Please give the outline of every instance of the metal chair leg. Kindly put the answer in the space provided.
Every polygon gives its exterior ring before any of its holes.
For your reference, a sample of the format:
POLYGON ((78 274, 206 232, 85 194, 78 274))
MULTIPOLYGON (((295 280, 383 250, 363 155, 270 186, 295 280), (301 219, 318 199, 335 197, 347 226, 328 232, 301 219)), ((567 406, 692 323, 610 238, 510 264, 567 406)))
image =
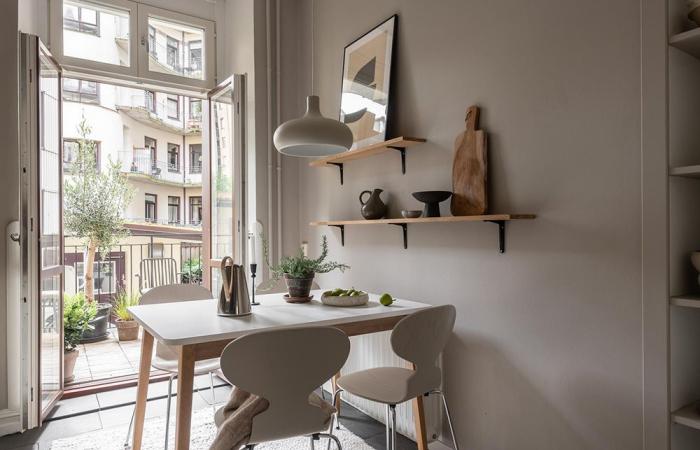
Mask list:
POLYGON ((329 446, 331 441, 335 442, 336 446, 338 450, 342 450, 342 446, 340 441, 337 436, 336 436, 331 433, 320 433, 316 436, 328 438, 329 440, 329 446))
POLYGON ((210 382, 210 386, 212 398, 212 403, 213 405, 216 404, 215 395, 214 385, 213 372, 209 372, 210 382))
POLYGON ((394 405, 390 406, 392 419, 391 444, 391 450, 396 450, 396 406, 394 405))
POLYGON ((168 390, 168 394, 166 410, 165 438, 165 443, 163 448, 167 450, 168 446, 169 430, 170 419, 170 415, 172 396, 172 387, 174 375, 169 376, 168 390))
POLYGON ((134 406, 126 437, 124 444, 124 449, 130 449, 131 447, 131 434, 133 427, 135 416, 135 412, 136 406, 134 406))
POLYGON ((310 438, 310 450, 315 450, 315 447, 314 438, 312 435, 310 438))
MULTIPOLYGON (((344 390, 340 388, 337 388, 333 395, 332 404, 335 407, 336 411, 335 415, 336 425, 336 429, 338 430, 340 429, 339 416, 339 410, 338 406, 340 401, 340 395, 344 390)), ((332 427, 332 422, 331 425, 332 427)))
POLYGON ((390 405, 386 404, 386 414, 385 421, 386 427, 385 425, 386 431, 386 450, 390 450, 391 446, 391 435, 390 426, 391 422, 390 415, 390 405))

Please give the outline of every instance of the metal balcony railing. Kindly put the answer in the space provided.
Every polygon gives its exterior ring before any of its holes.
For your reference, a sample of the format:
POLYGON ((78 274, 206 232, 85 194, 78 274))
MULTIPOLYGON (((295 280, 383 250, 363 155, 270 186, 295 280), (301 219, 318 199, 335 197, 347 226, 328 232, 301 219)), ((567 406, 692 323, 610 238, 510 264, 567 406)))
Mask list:
POLYGON ((183 106, 184 98, 180 96, 177 111, 169 109, 167 98, 162 95, 157 95, 154 101, 153 96, 144 91, 143 93, 131 95, 127 105, 122 105, 134 108, 139 108, 149 113, 152 118, 172 126, 180 128, 184 131, 188 132, 193 131, 200 131, 202 126, 202 116, 200 111, 194 114, 186 114, 186 120, 183 116, 183 106))
POLYGON ((178 165, 172 164, 166 161, 153 160, 150 154, 150 149, 140 148, 136 148, 131 151, 127 150, 118 153, 122 171, 127 173, 147 175, 155 180, 160 180, 172 183, 197 185, 201 185, 201 165, 198 172, 192 172, 183 169, 182 165, 178 165))

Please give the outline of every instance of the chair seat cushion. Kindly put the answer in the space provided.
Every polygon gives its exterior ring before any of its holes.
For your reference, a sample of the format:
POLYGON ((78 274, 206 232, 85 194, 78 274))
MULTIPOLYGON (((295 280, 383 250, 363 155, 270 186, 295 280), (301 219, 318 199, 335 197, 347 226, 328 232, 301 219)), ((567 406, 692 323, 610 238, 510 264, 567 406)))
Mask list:
MULTIPOLYGON (((200 375, 209 373, 219 369, 220 367, 220 362, 219 358, 206 359, 208 360, 196 361, 195 364, 194 371, 195 375, 200 375)), ((152 361, 152 366, 156 369, 172 373, 178 373, 178 360, 162 358, 156 356, 152 361)))
POLYGON ((382 403, 395 405, 416 397, 425 392, 413 392, 410 381, 411 377, 416 373, 411 369, 397 367, 380 367, 357 372, 342 376, 337 380, 337 384, 345 391, 354 395, 370 400, 382 403))

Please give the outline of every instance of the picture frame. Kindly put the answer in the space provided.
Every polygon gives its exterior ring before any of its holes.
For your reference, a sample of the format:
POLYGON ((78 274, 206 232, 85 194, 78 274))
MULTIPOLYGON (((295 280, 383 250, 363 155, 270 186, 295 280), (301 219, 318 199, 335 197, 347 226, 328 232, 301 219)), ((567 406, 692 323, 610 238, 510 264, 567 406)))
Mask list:
POLYGON ((391 116, 391 91, 393 66, 398 25, 398 15, 395 14, 344 47, 340 109, 340 121, 349 126, 353 134, 353 143, 351 150, 385 141, 390 130, 391 116))

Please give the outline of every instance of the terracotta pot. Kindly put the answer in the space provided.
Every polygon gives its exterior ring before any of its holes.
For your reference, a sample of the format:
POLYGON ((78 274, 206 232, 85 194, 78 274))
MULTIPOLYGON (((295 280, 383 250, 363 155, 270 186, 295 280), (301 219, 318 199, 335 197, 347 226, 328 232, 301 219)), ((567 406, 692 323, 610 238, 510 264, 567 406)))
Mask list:
MULTIPOLYGON (((286 283, 288 290, 289 297, 293 299, 298 299, 309 298, 310 292, 314 277, 314 274, 312 274, 306 278, 298 278, 292 277, 287 274, 284 274, 285 283, 286 283)), ((295 302, 299 302, 298 300, 295 302)))
POLYGON ((69 382, 73 381, 74 377, 74 371, 77 359, 79 355, 79 351, 77 348, 69 351, 64 352, 64 382, 69 382))
POLYGON ((119 341, 130 341, 137 340, 139 331, 139 323, 133 320, 125 321, 118 318, 115 323, 117 327, 118 333, 118 337, 119 341))

